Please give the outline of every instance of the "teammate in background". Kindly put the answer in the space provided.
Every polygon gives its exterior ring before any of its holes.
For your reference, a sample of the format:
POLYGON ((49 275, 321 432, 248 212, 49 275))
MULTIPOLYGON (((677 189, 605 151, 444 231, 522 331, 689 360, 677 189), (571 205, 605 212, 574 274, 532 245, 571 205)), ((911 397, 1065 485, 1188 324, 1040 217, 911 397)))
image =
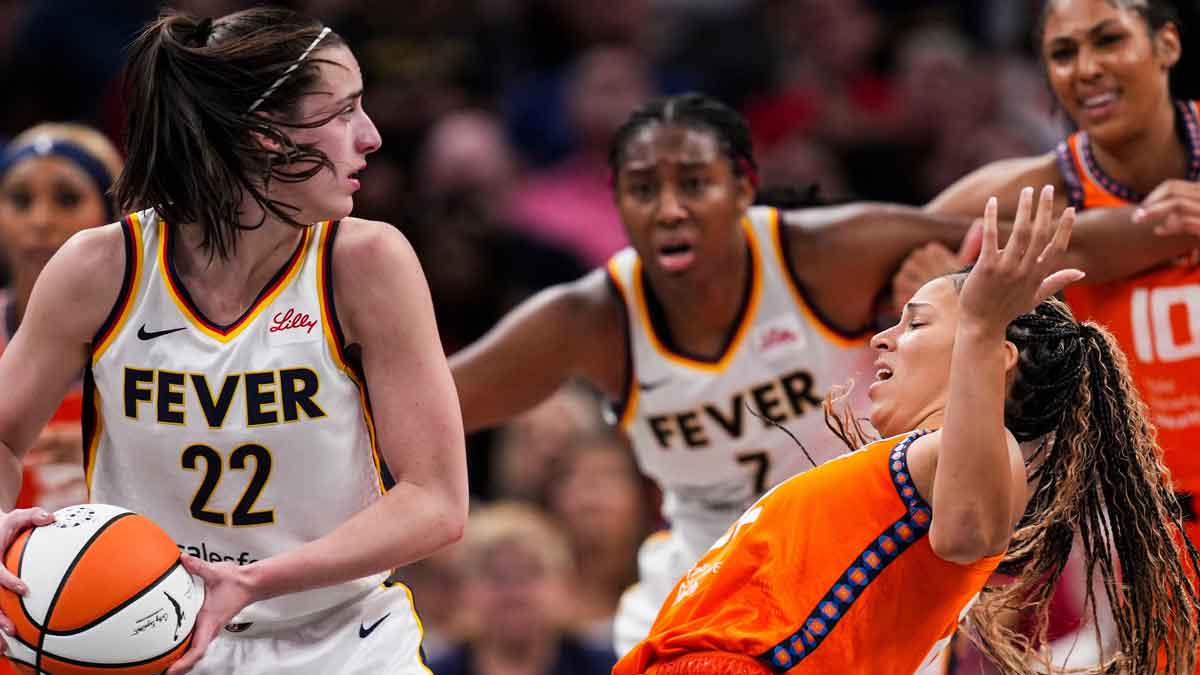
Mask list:
POLYGON ((1044 623, 1053 582, 1063 570, 1074 534, 1081 534, 1087 571, 1101 577, 1118 625, 1120 652, 1092 672, 1191 673, 1197 638, 1196 554, 1182 535, 1167 472, 1120 351, 1110 335, 1094 323, 1078 324, 1064 304, 1048 297, 1084 274, 1062 267, 1073 221, 1072 210, 1052 224, 1053 188, 1047 185, 1031 223, 1033 189, 1022 190, 1012 235, 1003 251, 997 247, 997 202, 987 201, 981 255, 973 271, 928 282, 907 303, 900 323, 872 338, 878 375, 870 388, 871 422, 886 438, 777 486, 741 517, 674 589, 648 638, 618 664, 613 675, 717 673, 909 673, 948 638, 969 606, 969 622, 987 654, 1007 673, 1047 672, 1027 662, 1034 654, 995 618, 1015 606, 1031 606, 1035 620, 1044 623), (1001 562, 1016 575, 1013 583, 978 594, 1001 562))
MULTIPOLYGON (((929 204, 931 212, 962 215, 976 211, 988 194, 999 194, 1001 218, 1011 215, 1020 185, 1048 183, 1055 185, 1061 202, 1081 210, 1137 205, 1125 227, 1125 238, 1143 236, 1139 231, 1154 227, 1164 234, 1200 229, 1200 112, 1200 103, 1171 99, 1169 73, 1181 54, 1180 28, 1173 7, 1163 0, 1050 0, 1042 13, 1038 42, 1058 103, 1079 129, 1049 155, 998 162, 966 176, 929 204)), ((1157 264, 1132 275, 1103 280, 1090 272, 1088 282, 1067 288, 1064 298, 1077 316, 1106 325, 1128 356, 1131 374, 1147 404, 1188 519, 1188 531, 1194 541, 1200 541, 1200 523, 1196 522, 1192 495, 1200 489, 1200 456, 1191 450, 1200 436, 1200 334, 1190 327, 1200 316, 1200 268, 1191 257, 1178 258, 1196 243, 1184 239, 1171 256, 1157 258, 1157 264)), ((1111 251, 1127 249, 1116 241, 1111 251)))
MULTIPOLYGON (((127 74, 128 164, 115 187, 122 208, 149 207, 114 224, 77 234, 52 258, 36 286, 16 336, 0 358, 0 456, 6 461, 0 495, 11 506, 18 484, 20 459, 70 383, 86 367, 86 468, 91 498, 143 513, 163 526, 186 552, 206 552, 209 562, 185 554, 183 564, 207 586, 191 646, 168 673, 428 673, 419 656, 420 629, 407 590, 382 584, 390 568, 422 558, 460 537, 466 515, 465 452, 460 418, 420 266, 403 236, 388 224, 349 218, 367 156, 379 147, 380 137, 362 106, 362 80, 355 57, 337 33, 291 11, 259 8, 211 20, 170 12, 148 26, 131 47, 127 74), (380 459, 392 470, 396 486, 383 495, 380 459)), ((49 522, 46 515, 14 510, 0 519, 3 547, 25 526, 49 522)), ((9 654, 19 660, 30 648, 9 639, 9 654)), ((0 583, 19 592, 20 582, 5 571, 0 583)))
MULTIPOLYGON (((1181 54, 1181 26, 1196 16, 1182 16, 1167 0, 1049 0, 1043 7, 1036 38, 1059 106, 1078 130, 1047 155, 996 162, 966 176, 929 204, 930 211, 947 214, 976 213, 988 195, 999 194, 1001 217, 1011 216, 1020 186, 1032 183, 1055 184, 1060 203, 1080 210, 1080 225, 1098 216, 1114 222, 1106 247, 1109 259, 1124 269, 1088 268, 1086 282, 1066 288, 1065 299, 1079 318, 1096 320, 1112 331, 1128 358, 1131 374, 1148 406, 1185 512, 1187 530, 1194 543, 1200 540, 1200 526, 1194 516, 1193 495, 1200 486, 1200 465, 1191 451, 1200 430, 1196 371, 1200 347, 1188 315, 1200 310, 1200 271, 1192 254, 1196 240, 1177 234, 1182 231, 1200 232, 1200 109, 1194 101, 1172 99, 1172 84, 1179 94, 1197 94, 1193 84, 1169 77, 1181 54), (1133 251, 1147 263, 1126 266, 1125 253, 1133 251), (1153 232, 1167 236, 1155 243, 1153 232)), ((893 280, 896 302, 902 305, 926 280, 961 267, 961 261, 936 242, 913 253, 893 280)), ((1063 650, 1058 662, 1080 662, 1087 651, 1072 634, 1057 639, 1063 650)), ((1072 580, 1068 592, 1080 592, 1086 581, 1072 580)), ((1078 636, 1087 640, 1093 629, 1085 625, 1078 636)), ((1176 3, 1180 9, 1195 3, 1176 3)))
MULTIPOLYGON (((74 124, 39 124, 19 134, 0 154, 0 250, 4 250, 11 276, 10 286, 0 290, 0 349, 7 345, 24 315, 34 284, 50 257, 75 232, 114 221, 114 209, 107 193, 123 164, 119 154, 106 137, 91 128, 74 124)), ((53 509, 79 502, 84 494, 80 421, 81 388, 75 384, 27 454, 21 494, 16 502, 21 508, 37 505, 53 509)))
POLYGON ((521 305, 486 336, 450 359, 468 430, 502 423, 538 404, 572 376, 588 380, 612 401, 621 427, 630 438, 641 469, 662 487, 670 534, 649 537, 639 553, 639 583, 624 594, 615 620, 616 648, 621 654, 644 636, 672 585, 763 490, 838 454, 829 444, 820 404, 833 385, 869 376, 872 356, 866 341, 877 297, 894 269, 913 246, 932 240, 957 245, 970 219, 938 219, 914 209, 869 204, 788 212, 755 206, 756 166, 746 121, 720 102, 695 94, 657 100, 635 110, 613 140, 610 156, 615 203, 633 246, 578 282, 550 288, 521 305), (809 457, 769 422, 784 424, 815 452, 809 457))

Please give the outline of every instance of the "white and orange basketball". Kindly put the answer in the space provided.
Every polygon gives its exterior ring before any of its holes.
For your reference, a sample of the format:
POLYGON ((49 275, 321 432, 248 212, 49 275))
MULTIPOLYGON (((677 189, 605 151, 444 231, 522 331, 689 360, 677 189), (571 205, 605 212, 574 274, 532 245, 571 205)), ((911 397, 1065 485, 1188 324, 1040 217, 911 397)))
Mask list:
POLYGON ((1 634, 7 645, 7 654, 22 675, 149 675, 162 672, 188 648, 195 617, 204 599, 203 589, 180 564, 180 551, 169 535, 151 520, 122 508, 101 504, 85 504, 58 510, 55 523, 23 532, 4 555, 4 565, 26 583, 30 591, 22 597, 0 588, 0 608, 17 626, 14 637, 1 634))

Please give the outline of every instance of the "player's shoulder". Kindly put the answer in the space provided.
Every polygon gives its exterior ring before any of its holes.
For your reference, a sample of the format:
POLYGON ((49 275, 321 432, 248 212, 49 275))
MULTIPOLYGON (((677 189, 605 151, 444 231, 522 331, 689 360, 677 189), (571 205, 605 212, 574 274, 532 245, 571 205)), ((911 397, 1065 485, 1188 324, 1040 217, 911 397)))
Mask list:
POLYGON ((413 250, 408 240, 398 228, 387 222, 350 217, 339 220, 332 247, 335 265, 339 259, 370 264, 374 262, 392 259, 396 256, 411 255, 413 250))
POLYGON ((58 250, 47 265, 46 272, 69 283, 81 293, 106 290, 106 280, 114 280, 118 288, 127 266, 126 237, 121 222, 81 230, 71 236, 58 250))
POLYGON ((576 280, 551 287, 543 293, 546 302, 552 303, 568 316, 591 323, 595 323, 597 328, 604 328, 613 324, 614 315, 622 306, 621 291, 617 288, 606 268, 597 268, 576 280))
POLYGON ((399 278, 409 282, 412 276, 421 274, 421 267, 416 253, 408 240, 399 229, 387 222, 348 217, 338 222, 333 236, 330 253, 334 283, 340 286, 349 283, 357 287, 399 278))
POLYGON ((122 225, 118 223, 88 229, 76 233, 61 246, 42 271, 35 287, 35 299, 49 310, 63 330, 78 331, 81 337, 90 338, 116 303, 127 276, 126 236, 122 230, 122 225))

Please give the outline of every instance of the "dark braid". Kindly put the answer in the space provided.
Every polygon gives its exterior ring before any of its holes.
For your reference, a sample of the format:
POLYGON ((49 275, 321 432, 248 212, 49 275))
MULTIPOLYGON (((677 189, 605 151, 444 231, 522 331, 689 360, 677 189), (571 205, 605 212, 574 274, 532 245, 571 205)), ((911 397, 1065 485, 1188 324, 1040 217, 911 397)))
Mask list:
POLYGON ((758 167, 754 158, 752 138, 748 124, 736 111, 715 99, 699 93, 690 93, 681 95, 655 99, 637 108, 617 131, 610 146, 608 161, 613 177, 617 177, 626 146, 639 130, 654 124, 690 126, 713 133, 721 150, 729 160, 737 176, 751 176, 752 182, 756 182, 758 167))
MULTIPOLYGON (((1179 510, 1144 405, 1133 386, 1123 354, 1106 330, 1092 323, 1078 324, 1065 304, 1052 298, 1010 323, 1005 336, 1018 347, 1019 359, 1005 409, 1005 425, 1022 441, 1045 438, 1039 465, 1031 475, 1034 490, 1001 568, 1016 579, 1010 584, 986 589, 970 615, 974 637, 987 655, 1007 672, 1031 673, 1027 658, 1046 642, 1049 601, 1078 534, 1087 575, 1085 604, 1096 622, 1092 580, 1099 571, 1118 632, 1120 651, 1093 671, 1192 673, 1197 631, 1195 575, 1197 567, 1196 552, 1183 533, 1179 510), (996 618, 1015 609, 1033 616, 1033 638, 1015 633, 996 618)), ((1042 667, 1053 667, 1041 653, 1042 667)))

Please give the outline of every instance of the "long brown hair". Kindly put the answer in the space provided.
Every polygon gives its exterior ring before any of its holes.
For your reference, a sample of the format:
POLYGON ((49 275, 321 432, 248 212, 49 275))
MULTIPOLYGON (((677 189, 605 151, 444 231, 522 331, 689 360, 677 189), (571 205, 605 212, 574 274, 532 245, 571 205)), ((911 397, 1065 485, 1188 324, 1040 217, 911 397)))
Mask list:
MULTIPOLYGON (((983 652, 1006 673, 1054 672, 1049 655, 1039 649, 1047 643, 1050 599, 1077 539, 1081 543, 1086 577, 1085 607, 1095 624, 1098 615, 1092 582, 1098 572, 1113 615, 1120 650, 1098 666, 1071 672, 1191 673, 1200 632, 1197 625, 1197 553, 1183 532, 1181 514, 1144 405, 1133 384, 1124 355, 1106 329, 1090 322, 1079 324, 1064 303, 1051 298, 1009 324, 1005 337, 1018 348, 1019 358, 1005 405, 1005 425, 1020 442, 1041 440, 1029 478, 1034 490, 999 569, 1013 581, 984 589, 968 616, 967 631, 983 652), (1032 619, 1032 636, 1010 628, 1000 617, 1017 611, 1032 619)), ((832 398, 826 401, 827 424, 849 445, 861 446, 867 437, 850 412, 836 412, 832 398)), ((966 274, 951 276, 960 290, 966 274)))
POLYGON ((127 163, 113 190, 122 209, 127 211, 151 207, 169 224, 198 223, 204 227, 203 245, 211 254, 225 259, 234 252, 239 232, 263 224, 242 222, 241 204, 248 194, 266 214, 298 227, 309 225, 293 219, 299 208, 268 196, 270 181, 303 182, 333 163, 314 145, 293 143, 286 129, 320 127, 336 114, 307 122, 295 119, 298 100, 312 91, 318 79, 318 63, 332 63, 319 57, 322 50, 345 44, 341 37, 331 31, 318 41, 323 25, 288 9, 254 8, 212 20, 168 10, 146 27, 131 45, 125 77, 127 163), (314 43, 318 48, 304 56, 314 43))
POLYGON ((1035 486, 1025 514, 1012 539, 1001 568, 1015 577, 1011 583, 987 588, 970 614, 971 635, 985 653, 1008 672, 1028 673, 1027 658, 1034 655, 1049 670, 1049 656, 1035 649, 1046 644, 1050 598, 1078 536, 1086 573, 1085 604, 1095 624, 1097 611, 1092 582, 1099 572, 1117 630, 1119 652, 1087 672, 1193 673, 1197 639, 1197 553, 1183 532, 1181 514, 1146 409, 1132 382, 1125 357, 1110 333, 1092 322, 1078 324, 1064 303, 1051 299, 1010 323, 1006 337, 1019 348, 1020 358, 1005 410, 1005 424, 1020 441, 1044 438, 1038 467, 1029 478, 1035 486), (1033 617, 1033 636, 1023 636, 996 619, 1016 609, 1033 617))

